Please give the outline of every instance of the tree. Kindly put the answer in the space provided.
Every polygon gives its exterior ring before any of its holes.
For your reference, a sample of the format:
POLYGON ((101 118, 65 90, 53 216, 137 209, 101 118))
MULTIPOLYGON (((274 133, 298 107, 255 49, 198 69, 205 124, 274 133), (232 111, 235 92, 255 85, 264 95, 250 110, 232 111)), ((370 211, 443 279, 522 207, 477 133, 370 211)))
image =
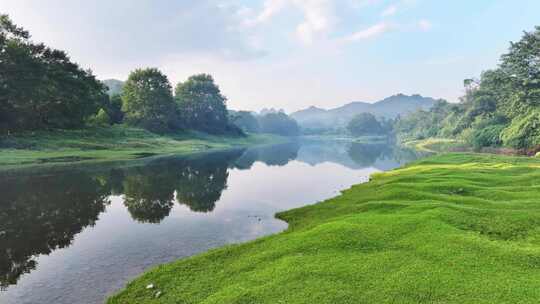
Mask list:
POLYGON ((106 97, 105 86, 95 78, 90 71, 83 70, 77 64, 72 62, 65 52, 58 50, 52 49, 42 44, 33 43, 28 32, 12 23, 7 15, 0 15, 0 129, 6 131, 30 130, 42 128, 74 128, 83 126, 88 117, 95 115, 106 97))
POLYGON ((256 117, 251 112, 247 111, 239 111, 237 112, 232 112, 230 115, 230 119, 234 125, 235 125, 244 131, 250 133, 255 133, 259 132, 260 128, 259 123, 256 117))
POLYGON ((123 109, 126 123, 135 126, 139 126, 154 132, 165 132, 175 128, 177 123, 176 109, 168 78, 157 69, 153 68, 137 69, 130 74, 125 84, 122 95, 123 109))
POLYGON ((221 93, 219 88, 215 83, 211 75, 205 74, 200 74, 189 77, 188 80, 182 83, 178 83, 175 89, 175 98, 178 105, 179 116, 186 127, 192 129, 198 130, 211 133, 224 133, 229 123, 228 119, 228 115, 225 103, 226 99, 221 93))
POLYGON ((110 119, 111 124, 118 124, 122 122, 124 118, 124 113, 122 110, 122 99, 121 95, 117 94, 115 94, 110 97, 107 104, 106 109, 105 109, 110 119))
POLYGON ((111 120, 109 116, 105 110, 101 109, 100 109, 97 114, 89 119, 89 124, 95 126, 108 126, 111 124, 111 120))
POLYGON ((267 114, 259 117, 260 132, 280 135, 285 136, 296 136, 300 133, 300 129, 296 121, 284 113, 282 112, 271 112, 267 114))
POLYGON ((383 129, 381 125, 377 120, 373 114, 367 113, 360 113, 354 117, 349 123, 347 127, 348 131, 354 136, 375 135, 383 133, 383 129))

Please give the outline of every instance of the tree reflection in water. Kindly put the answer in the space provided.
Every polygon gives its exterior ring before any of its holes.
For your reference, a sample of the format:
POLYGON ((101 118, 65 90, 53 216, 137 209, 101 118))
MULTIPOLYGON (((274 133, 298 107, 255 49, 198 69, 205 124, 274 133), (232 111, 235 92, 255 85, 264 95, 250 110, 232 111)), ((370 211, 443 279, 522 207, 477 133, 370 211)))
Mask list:
POLYGON ((93 226, 99 215, 108 203, 108 189, 97 180, 85 174, 73 173, 51 176, 36 176, 0 179, 0 186, 0 250, 0 287, 5 288, 11 284, 15 284, 21 275, 30 271, 36 267, 36 255, 41 254, 48 254, 57 249, 69 246, 73 240, 74 236, 88 226, 93 226))
MULTIPOLYGON (((100 213, 104 212, 111 195, 122 195, 126 207, 133 219, 142 223, 159 223, 168 216, 176 201, 195 212, 211 212, 227 186, 228 168, 245 169, 234 162, 241 158, 245 151, 241 150, 234 150, 189 157, 174 157, 157 159, 141 166, 129 168, 115 168, 104 170, 66 170, 66 172, 41 172, 19 176, 0 176, 0 288, 5 289, 8 285, 16 284, 21 275, 29 272, 36 268, 38 254, 49 254, 55 250, 69 246, 76 235, 86 227, 94 225, 100 213)), ((284 145, 282 151, 286 157, 279 163, 286 164, 294 152, 285 153, 284 145)), ((266 154, 275 158, 280 152, 266 154)), ((259 158, 257 153, 248 167, 259 158)))
MULTIPOLYGON (((349 146, 348 153, 328 153, 323 159, 321 153, 311 153, 306 145, 303 154, 308 160, 302 159, 300 151, 301 144, 295 142, 286 144, 243 150, 236 150, 185 157, 168 157, 151 160, 144 164, 132 167, 99 169, 93 168, 59 171, 40 170, 31 174, 17 174, 17 176, 0 176, 0 288, 4 289, 17 282, 22 274, 30 272, 37 267, 37 257, 42 254, 49 254, 53 251, 71 245, 75 236, 88 226, 93 226, 110 201, 110 195, 123 196, 123 203, 133 219, 141 223, 157 224, 164 220, 170 213, 176 202, 187 207, 194 212, 212 212, 226 187, 230 169, 246 170, 252 167, 254 163, 259 161, 269 166, 282 166, 293 160, 313 162, 331 161, 346 164, 353 162, 368 166, 381 157, 390 157, 393 150, 386 145, 371 145, 353 144, 349 146), (333 155, 335 159, 328 159, 328 155, 333 155)), ((346 147, 340 146, 337 151, 348 151, 346 147)), ((331 145, 326 145, 327 149, 332 149, 331 145)))

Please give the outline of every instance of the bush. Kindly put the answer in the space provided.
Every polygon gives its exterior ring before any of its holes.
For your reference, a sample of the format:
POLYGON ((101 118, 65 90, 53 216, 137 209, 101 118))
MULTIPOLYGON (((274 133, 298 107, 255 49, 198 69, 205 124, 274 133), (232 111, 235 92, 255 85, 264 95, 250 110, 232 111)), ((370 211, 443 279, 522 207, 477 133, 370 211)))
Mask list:
POLYGON ((90 124, 88 125, 97 126, 107 126, 111 124, 111 121, 109 116, 105 110, 104 109, 100 109, 97 114, 91 117, 88 122, 90 124))
POLYGON ((502 142, 499 136, 506 126, 504 125, 492 125, 488 126, 478 129, 474 129, 471 134, 470 142, 475 149, 479 149, 483 147, 492 147, 501 146, 502 142))
POLYGON ((536 110, 528 114, 518 116, 512 120, 511 125, 502 131, 501 136, 502 142, 506 145, 518 149, 524 149, 536 146, 540 144, 540 111, 536 110))

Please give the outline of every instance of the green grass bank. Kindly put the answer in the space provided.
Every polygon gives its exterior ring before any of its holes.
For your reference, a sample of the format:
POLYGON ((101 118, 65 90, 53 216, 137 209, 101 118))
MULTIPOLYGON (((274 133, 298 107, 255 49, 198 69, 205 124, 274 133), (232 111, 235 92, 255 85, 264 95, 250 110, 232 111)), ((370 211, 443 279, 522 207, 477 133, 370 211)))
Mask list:
POLYGON ((243 244, 230 246, 154 268, 132 282, 123 290, 108 300, 109 304, 132 303, 410 303, 538 303, 540 296, 540 159, 494 155, 452 153, 424 159, 397 170, 375 175, 369 183, 357 185, 335 198, 313 205, 280 213, 278 217, 288 222, 290 226, 285 232, 243 244), (145 288, 153 283, 154 289, 145 288))
POLYGON ((79 130, 61 130, 23 133, 16 136, 6 136, 0 137, 0 171, 35 166, 52 166, 63 164, 129 160, 158 155, 177 154, 184 154, 252 145, 283 142, 287 139, 278 136, 262 134, 256 134, 245 137, 237 137, 215 136, 202 133, 192 132, 177 134, 158 135, 141 129, 119 125, 109 127, 103 128, 96 127, 79 130))

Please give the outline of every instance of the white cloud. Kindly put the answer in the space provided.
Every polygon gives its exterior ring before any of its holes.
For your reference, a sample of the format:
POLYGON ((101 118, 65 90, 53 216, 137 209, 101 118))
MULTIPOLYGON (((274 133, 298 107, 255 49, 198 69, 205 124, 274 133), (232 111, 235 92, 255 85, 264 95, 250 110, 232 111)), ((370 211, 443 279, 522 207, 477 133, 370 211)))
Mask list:
POLYGON ((329 0, 266 0, 260 13, 254 13, 246 9, 241 10, 244 17, 244 25, 250 27, 260 25, 268 22, 274 17, 285 9, 290 8, 298 10, 302 13, 303 19, 296 27, 296 34, 299 40, 306 44, 311 44, 316 39, 327 34, 332 30, 338 19, 335 13, 335 1, 329 0))
POLYGON ((326 0, 293 0, 294 4, 300 8, 304 15, 304 20, 297 26, 296 33, 301 41, 307 44, 311 44, 318 36, 327 34, 332 29, 336 22, 336 18, 333 6, 332 5, 332 1, 326 0))
POLYGON ((417 25, 420 30, 424 31, 428 31, 433 27, 432 23, 428 20, 423 19, 423 20, 418 21, 417 25))
POLYGON ((376 37, 381 35, 393 29, 393 28, 394 27, 387 23, 382 22, 377 24, 376 24, 363 30, 358 31, 344 38, 343 41, 348 42, 352 42, 376 37))
POLYGON ((396 14, 398 10, 398 6, 394 4, 387 7, 381 14, 382 17, 387 17, 392 16, 396 14))
MULTIPOLYGON (((263 5, 263 8, 261 12, 253 17, 254 16, 247 17, 245 21, 245 25, 252 26, 267 22, 274 16, 285 8, 289 4, 290 0, 266 0, 263 5)), ((243 11, 246 12, 251 12, 249 11, 243 11)))

